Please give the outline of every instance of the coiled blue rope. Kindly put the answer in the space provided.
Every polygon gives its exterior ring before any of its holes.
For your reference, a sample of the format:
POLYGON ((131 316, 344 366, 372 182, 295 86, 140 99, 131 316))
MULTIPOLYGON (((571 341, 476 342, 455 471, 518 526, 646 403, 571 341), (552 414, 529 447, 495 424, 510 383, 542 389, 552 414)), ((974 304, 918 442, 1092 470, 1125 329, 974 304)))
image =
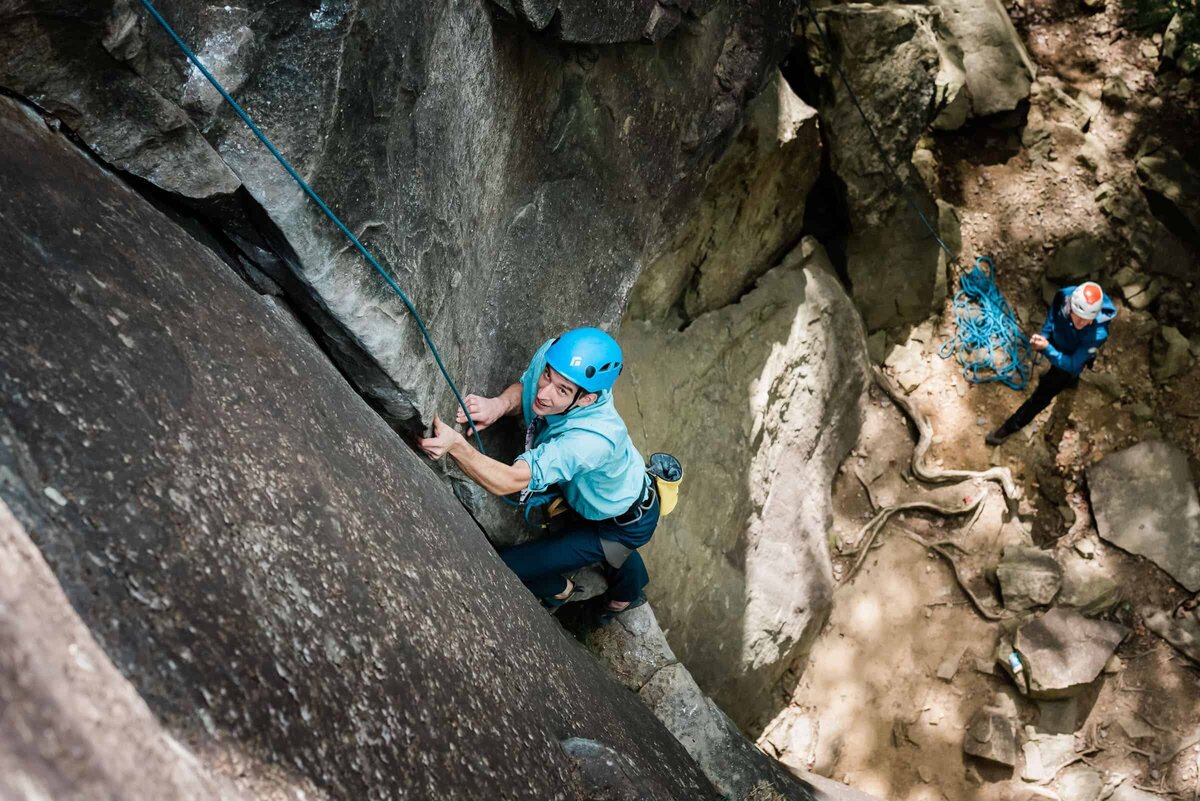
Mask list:
POLYGON ((1022 389, 1027 382, 1032 368, 1033 351, 1028 337, 1021 331, 1017 318, 995 283, 993 261, 987 257, 977 257, 973 269, 960 277, 960 288, 953 299, 957 333, 940 347, 939 354, 943 359, 955 356, 962 367, 964 379, 972 383, 1001 382, 1014 389, 1022 389), (986 273, 981 266, 984 261, 988 265, 986 273))
POLYGON ((347 227, 298 173, 216 78, 161 15, 149 0, 141 0, 146 9, 186 56, 238 115, 257 138, 270 152, 307 195, 344 234, 401 300, 411 314, 438 367, 467 419, 471 431, 481 452, 486 453, 481 438, 459 390, 450 375, 430 335, 422 318, 411 301, 390 275, 347 227))

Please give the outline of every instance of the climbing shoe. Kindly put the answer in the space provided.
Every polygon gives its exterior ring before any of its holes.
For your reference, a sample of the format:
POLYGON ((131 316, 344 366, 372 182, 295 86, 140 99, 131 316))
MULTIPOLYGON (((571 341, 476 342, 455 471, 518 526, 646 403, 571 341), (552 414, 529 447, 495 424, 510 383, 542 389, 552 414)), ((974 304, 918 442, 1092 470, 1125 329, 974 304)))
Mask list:
POLYGON ((1001 445, 1010 435, 1010 432, 1006 430, 1003 425, 987 435, 984 440, 986 444, 993 447, 1001 445))
POLYGON ((631 602, 624 609, 616 610, 608 607, 607 602, 602 600, 598 606, 595 615, 595 625, 600 626, 604 625, 612 621, 619 615, 643 605, 647 602, 645 595, 639 594, 637 598, 631 602))

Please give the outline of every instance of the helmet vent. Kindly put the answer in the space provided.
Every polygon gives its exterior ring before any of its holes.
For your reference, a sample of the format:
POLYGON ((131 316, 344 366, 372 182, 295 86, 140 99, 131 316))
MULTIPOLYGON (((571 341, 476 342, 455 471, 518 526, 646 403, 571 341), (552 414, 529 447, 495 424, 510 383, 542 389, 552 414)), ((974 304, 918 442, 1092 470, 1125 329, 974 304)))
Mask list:
POLYGON ((586 377, 590 379, 595 376, 596 370, 594 366, 588 366, 585 371, 586 377))

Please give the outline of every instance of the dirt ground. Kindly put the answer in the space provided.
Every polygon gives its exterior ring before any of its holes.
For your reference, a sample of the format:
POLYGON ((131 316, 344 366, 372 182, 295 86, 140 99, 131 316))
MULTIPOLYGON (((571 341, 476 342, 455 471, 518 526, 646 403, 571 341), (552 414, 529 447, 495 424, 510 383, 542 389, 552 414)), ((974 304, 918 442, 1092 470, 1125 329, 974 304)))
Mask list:
MULTIPOLYGON (((1053 730, 1062 710, 1025 699, 995 663, 995 650, 1008 624, 986 621, 969 604, 945 561, 908 537, 955 542, 967 584, 998 609, 998 596, 985 575, 1007 545, 1030 539, 1062 559, 1090 557, 1121 585, 1124 599, 1109 617, 1132 627, 1114 663, 1083 703, 1074 731, 1078 762, 1152 793, 1189 801, 1200 799, 1200 744, 1184 748, 1168 761, 1159 758, 1200 733, 1200 669, 1141 626, 1134 610, 1146 605, 1171 609, 1186 596, 1156 565, 1112 547, 1098 537, 1088 502, 1084 469, 1105 455, 1148 439, 1163 438, 1188 452, 1194 478, 1200 475, 1200 374, 1193 368, 1161 385, 1149 376, 1151 339, 1159 324, 1175 325, 1188 337, 1200 334, 1192 276, 1200 275, 1200 262, 1193 244, 1185 245, 1165 295, 1145 309, 1134 309, 1110 286, 1120 312, 1096 369, 1120 379, 1119 399, 1087 379, 1000 448, 988 448, 983 440, 1026 396, 997 384, 967 385, 954 362, 937 358, 936 350, 954 330, 950 310, 905 335, 922 341, 931 373, 910 396, 931 419, 936 435, 929 459, 948 468, 1009 467, 1020 486, 1023 500, 1013 516, 993 485, 979 517, 902 514, 884 528, 860 571, 837 590, 833 613, 780 716, 765 724, 759 745, 788 764, 817 772, 888 800, 1002 801, 1070 797, 1062 777, 1040 783, 1023 781, 1021 759, 1013 771, 999 770, 962 753, 964 731, 975 712, 999 692, 1015 699, 1021 726, 1053 730)), ((1102 182, 1130 178, 1139 143, 1152 132, 1185 151, 1196 146, 1200 120, 1197 91, 1158 64, 1153 39, 1131 31, 1130 12, 1114 5, 1092 14, 1062 0, 1029 0, 1011 10, 1044 80, 1058 80, 1065 91, 1099 98, 1105 78, 1119 73, 1134 92, 1127 105, 1104 105, 1088 128, 1107 148, 1107 158, 1095 172, 1078 163, 1070 150, 1058 147, 1054 159, 1038 158, 1020 145, 1020 131, 988 126, 939 137, 929 145, 938 158, 940 193, 961 208, 964 254, 990 254, 996 259, 999 285, 1030 333, 1045 315, 1044 265, 1057 246, 1070 236, 1087 231, 1102 241, 1106 263, 1096 276, 1102 280, 1133 261, 1129 232, 1104 215, 1094 195, 1102 182)), ((882 393, 873 392, 863 435, 835 484, 833 548, 852 549, 859 529, 873 515, 864 482, 879 506, 928 494, 910 474, 912 436, 900 411, 882 393)), ((853 557, 835 558, 835 579, 848 575, 853 557)), ((972 494, 963 488, 936 493, 945 500, 972 494)), ((1034 96, 1033 110, 1048 100, 1034 96)))

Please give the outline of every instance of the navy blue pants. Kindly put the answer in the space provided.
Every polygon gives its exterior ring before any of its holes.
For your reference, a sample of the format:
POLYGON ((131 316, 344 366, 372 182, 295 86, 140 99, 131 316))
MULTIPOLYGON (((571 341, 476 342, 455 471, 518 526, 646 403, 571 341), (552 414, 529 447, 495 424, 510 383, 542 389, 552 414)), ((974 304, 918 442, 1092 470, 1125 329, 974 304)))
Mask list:
POLYGON ((641 545, 649 540, 659 520, 659 504, 657 499, 637 522, 619 527, 613 520, 591 521, 574 516, 560 534, 506 549, 499 553, 502 559, 536 597, 546 599, 563 592, 568 584, 563 575, 597 563, 603 568, 609 586, 607 598, 619 602, 632 602, 650 581, 643 560, 636 550, 630 553, 620 568, 614 568, 606 562, 600 539, 608 539, 630 545, 641 545))

